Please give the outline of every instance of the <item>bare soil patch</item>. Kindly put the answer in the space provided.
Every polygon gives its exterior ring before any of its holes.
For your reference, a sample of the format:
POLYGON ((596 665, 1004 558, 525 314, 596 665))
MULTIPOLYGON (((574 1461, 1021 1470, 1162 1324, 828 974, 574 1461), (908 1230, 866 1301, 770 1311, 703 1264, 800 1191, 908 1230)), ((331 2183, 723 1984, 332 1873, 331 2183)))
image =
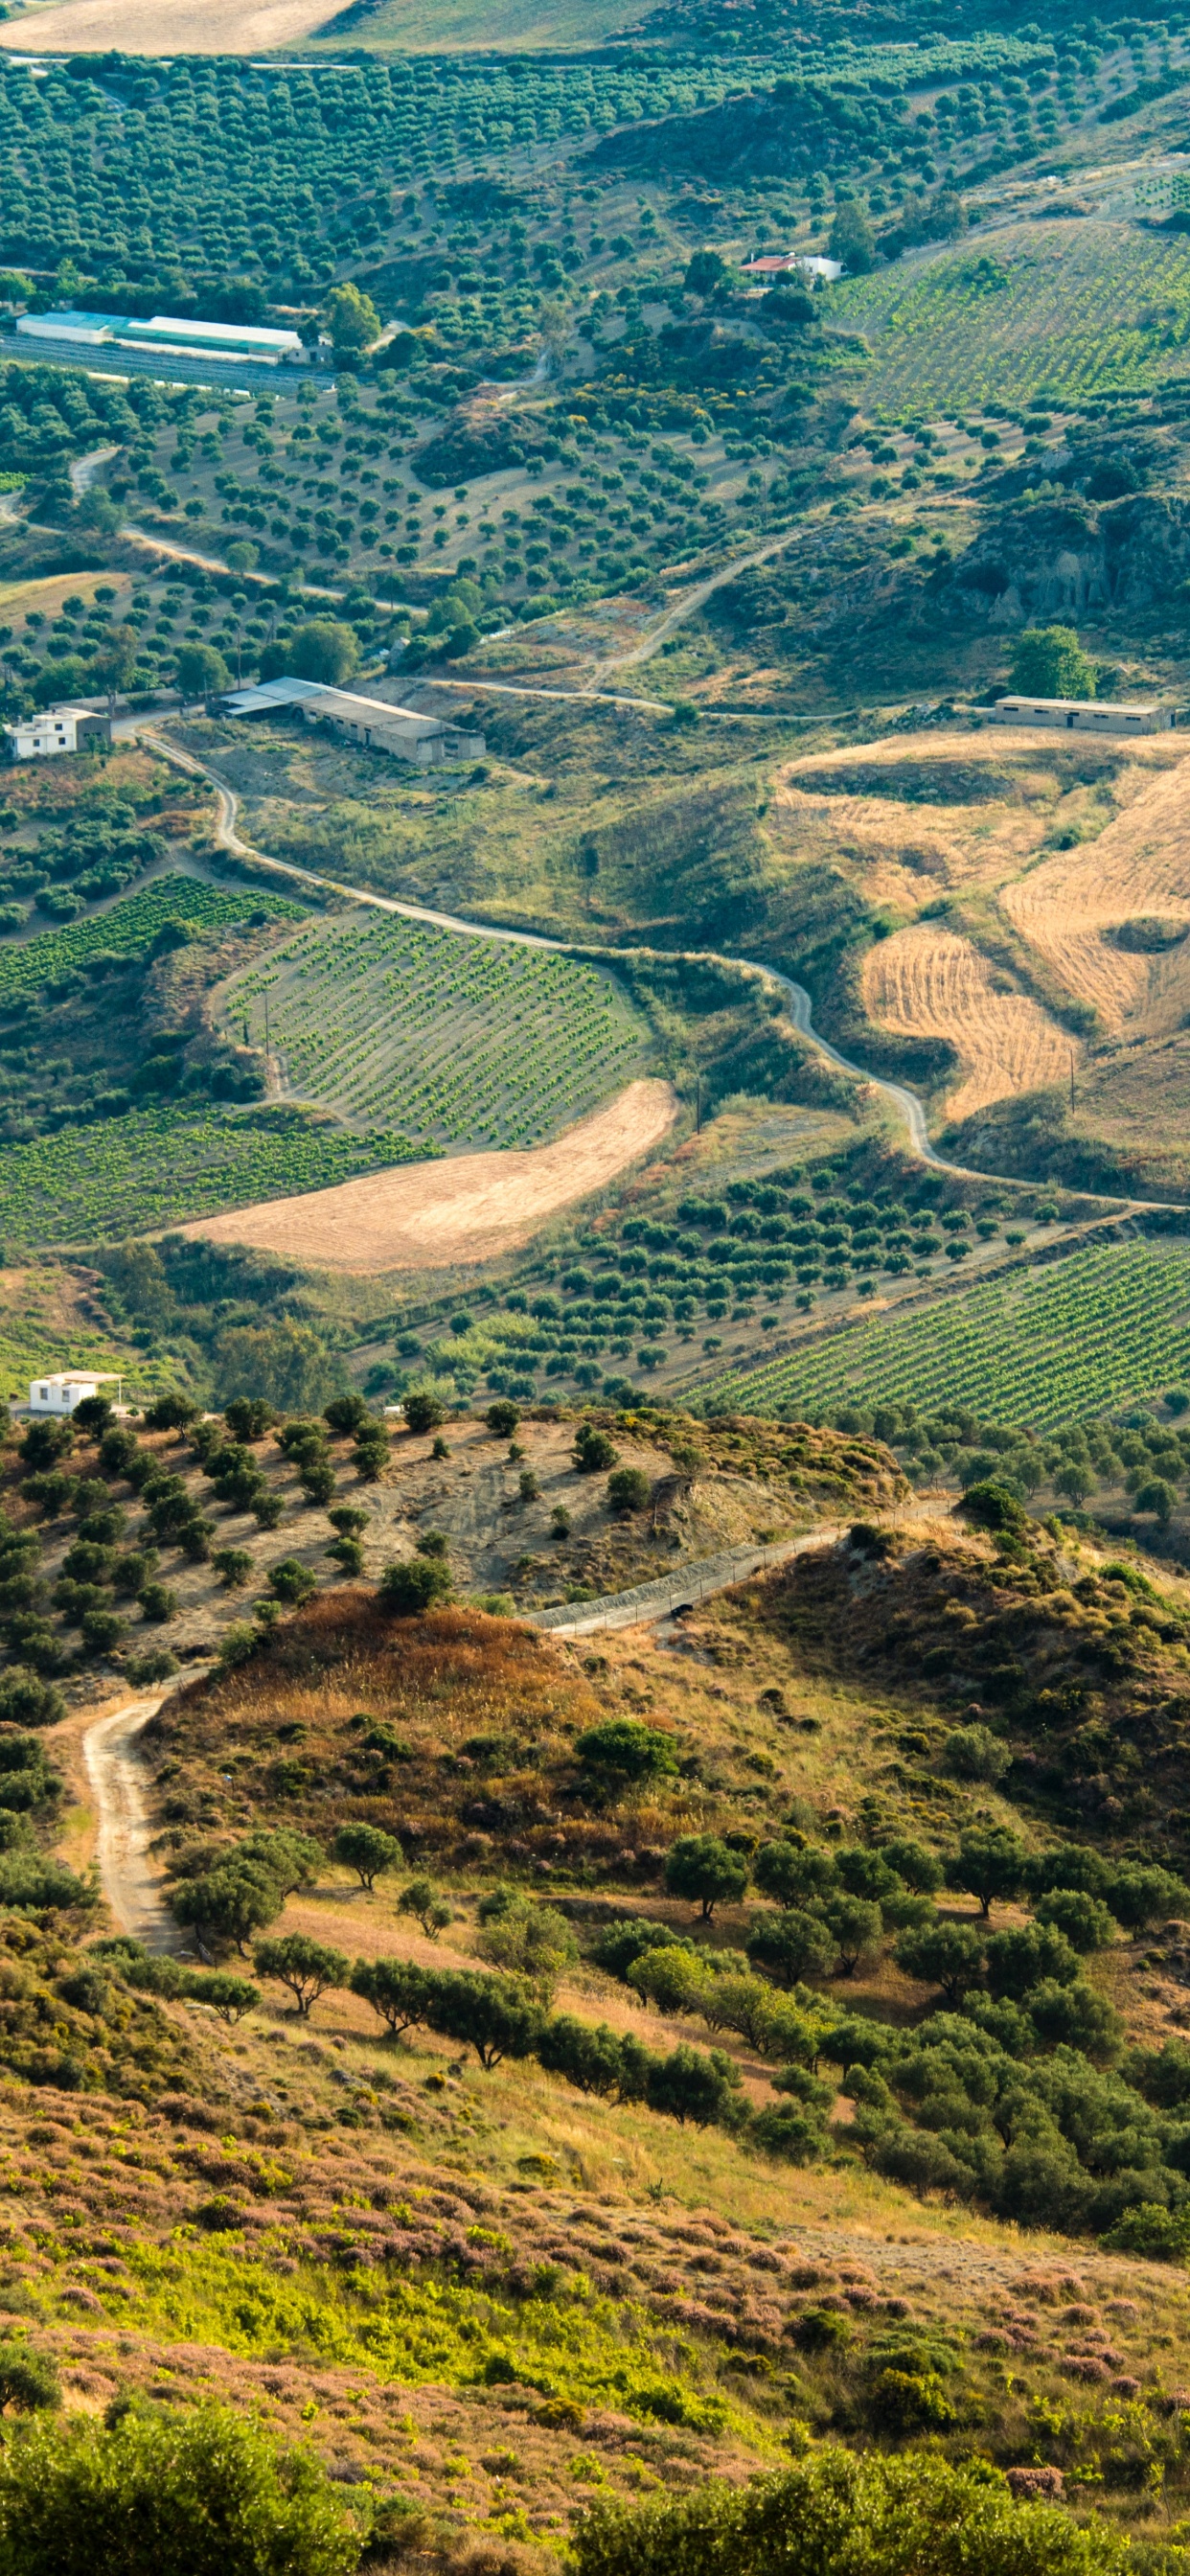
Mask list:
POLYGON ((555 1211, 600 1189, 661 1140, 676 1116, 677 1098, 668 1082, 643 1078, 546 1147, 520 1152, 486 1152, 393 1169, 319 1192, 243 1209, 181 1229, 193 1237, 250 1245, 334 1271, 369 1274, 392 1270, 434 1270, 492 1259, 519 1247, 555 1211))

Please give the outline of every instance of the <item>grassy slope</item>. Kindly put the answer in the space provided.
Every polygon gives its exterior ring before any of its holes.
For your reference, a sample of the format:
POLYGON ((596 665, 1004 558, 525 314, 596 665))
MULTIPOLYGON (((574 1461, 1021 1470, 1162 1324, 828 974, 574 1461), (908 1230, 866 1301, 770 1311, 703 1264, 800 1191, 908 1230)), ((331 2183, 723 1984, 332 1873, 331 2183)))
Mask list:
POLYGON ((368 53, 383 55, 471 52, 529 53, 540 50, 584 48, 633 24, 641 12, 627 0, 547 0, 499 0, 499 7, 477 6, 475 0, 436 0, 429 11, 411 0, 380 0, 380 5, 358 12, 349 5, 300 49, 340 54, 346 41, 368 53))
MULTIPOLYGON (((978 2443, 1002 2464, 1035 2457, 1093 2479, 1097 2509, 1158 2538, 1181 2512, 1186 2469, 1164 2392, 1180 2383, 1190 2321, 1182 2276, 906 2197, 840 2152, 813 2171, 768 2168, 723 2138, 587 2100, 528 2066, 484 2074, 426 2041, 394 2049, 352 1999, 330 1994, 316 2009, 312 2041, 270 2002, 229 2041, 187 2024, 200 2065, 120 2140, 62 2096, 44 2095, 36 2164, 9 2127, 10 2174, 22 2214, 9 2279, 82 2390, 149 2384, 165 2365, 185 2393, 195 2343, 212 2381, 291 2427, 313 2403, 315 2444, 400 2481, 433 2515, 446 2505, 524 2538, 558 2531, 591 2481, 622 2492, 769 2460, 789 2415, 863 2439, 879 2339, 940 2332, 952 2347, 950 2450, 978 2443), (115 2261, 102 2264, 46 2210, 63 2191, 109 2234, 116 2193, 115 2261), (1073 2386, 1064 2351, 1099 2326, 1116 2385, 1073 2386), (850 2317, 850 2341, 818 2355, 797 2320, 824 2301, 850 2317), (1148 2462, 1164 2465, 1165 2497, 1139 2505, 1148 2462), (402 2421, 381 2397, 390 2376, 403 2382, 402 2421), (656 2422, 663 2379, 672 2432, 656 2422)), ((359 1814, 385 1809, 335 1779, 334 1747, 355 1698, 395 1721, 413 1749, 383 1796, 450 1896, 457 1918, 433 1949, 396 1910, 391 1881, 367 1898, 331 1867, 318 1894, 292 1898, 284 1922, 357 1952, 464 1963, 474 1956, 476 1896, 549 1839, 527 1808, 572 1797, 567 1732, 600 1711, 675 1725, 696 1772, 668 1808, 635 1796, 595 1817, 578 1883, 620 1905, 690 1921, 623 1857, 684 1821, 762 1834, 791 1809, 819 1833, 864 1814, 947 1843, 971 1817, 1023 1821, 997 1793, 954 1782, 941 1759, 946 1683, 921 1681, 918 1634, 935 1635, 938 1585, 970 1603, 967 1651, 994 1657, 1002 1611, 983 1546, 928 1523, 872 1574, 855 1618, 842 1554, 709 1605, 677 1635, 630 1632, 571 1649, 534 1645, 486 1620, 433 1619, 402 1666, 361 1654, 355 1618, 337 1634, 329 1604, 273 1639, 262 1672, 189 1693, 152 1731, 167 1845, 179 1777, 211 1783, 207 1825, 298 1821, 303 1810, 259 1757, 280 1724, 290 1761, 309 1751, 341 1800, 359 1814), (479 1836, 459 1815, 468 1780, 453 1743, 481 1709, 487 1737, 524 1737, 533 1761, 486 1768, 481 1788, 504 1812, 479 1836), (454 1673, 447 1742, 435 1674, 454 1673)), ((1154 1981, 1151 1948, 1125 1942, 1092 1969, 1146 2045, 1180 2027, 1177 1974, 1154 1981)), ((701 2029, 660 2021, 591 1967, 563 1986, 560 2003, 662 2046, 701 2029)), ((1136 1629, 1109 1694, 1125 1741, 1171 1650, 1136 1629)), ((1061 1594, 1033 1604, 1032 1680, 1095 1629, 1061 1594)), ((913 2019, 918 2001, 888 1966, 855 1978, 847 2000, 884 2019, 913 2019)), ((764 2098, 766 2069, 730 2038, 752 2099, 764 2098)), ((737 1939, 744 1916, 727 1908, 711 1939, 737 1939)), ((552 1866, 558 1892, 574 1884, 575 1855, 552 1866)), ((1030 1839, 1048 1832, 1042 1808, 1023 1819, 1030 1839)))

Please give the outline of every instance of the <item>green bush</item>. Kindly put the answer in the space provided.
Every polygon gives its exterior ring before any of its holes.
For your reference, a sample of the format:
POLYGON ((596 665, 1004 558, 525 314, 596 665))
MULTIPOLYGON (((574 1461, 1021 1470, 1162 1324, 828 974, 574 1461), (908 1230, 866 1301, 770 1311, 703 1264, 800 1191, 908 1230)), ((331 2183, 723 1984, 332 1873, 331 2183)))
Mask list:
POLYGON ((390 1565, 383 1572, 379 1588, 380 1605, 390 1615, 398 1617, 417 1617, 434 1608, 445 1606, 454 1595, 450 1568, 440 1560, 419 1555, 411 1560, 390 1565))
POLYGON ((346 1824, 337 1831, 333 1847, 334 1858, 355 1871, 363 1888, 371 1893, 376 1876, 401 1864, 404 1856, 400 1841, 379 1828, 363 1822, 346 1824))
POLYGON ((22 1726, 47 1726, 59 1723, 66 1716, 66 1703, 61 1693, 37 1674, 22 1665, 15 1665, 0 1673, 0 1722, 22 1726))
POLYGON ((652 1490, 649 1478, 640 1468, 620 1467, 609 1476, 607 1491, 609 1509, 617 1517, 628 1517, 647 1506, 652 1490))
POLYGON ((576 1740, 575 1751, 584 1768, 620 1782, 636 1782, 676 1774, 679 1765, 674 1737, 633 1719, 615 1719, 585 1731, 576 1740))
POLYGON ((1052 2504, 1014 2503, 1004 2477, 981 2461, 956 2465, 934 2456, 855 2454, 833 2444, 823 2446, 797 2467, 743 2485, 714 2484, 682 2498, 639 2507, 601 2502, 579 2524, 572 2545, 578 2576, 757 2576, 772 2568, 791 2576, 922 2576, 1092 2576, 1105 2576, 1124 2565, 1128 2546, 1097 2521, 1084 2526, 1052 2504))
POLYGON ((223 2408, 207 2407, 193 2412, 131 2411, 110 2428, 86 2417, 18 2427, 0 2451, 0 2576, 172 2576, 349 2576, 359 2561, 360 2537, 321 2468, 307 2453, 278 2449, 256 2425, 223 2408))

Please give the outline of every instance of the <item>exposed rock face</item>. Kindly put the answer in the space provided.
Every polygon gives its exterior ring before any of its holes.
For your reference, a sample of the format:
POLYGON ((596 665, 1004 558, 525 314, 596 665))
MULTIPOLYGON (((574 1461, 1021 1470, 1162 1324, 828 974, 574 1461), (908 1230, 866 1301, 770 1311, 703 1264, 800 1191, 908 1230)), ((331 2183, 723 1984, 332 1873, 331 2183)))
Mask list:
POLYGON ((1047 503, 1007 515, 985 531, 954 565, 950 587, 957 606, 990 625, 1010 628, 1032 623, 1077 622, 1110 608, 1124 613, 1150 610, 1190 575, 1190 504, 1139 494, 1097 512, 1088 504, 1047 503))

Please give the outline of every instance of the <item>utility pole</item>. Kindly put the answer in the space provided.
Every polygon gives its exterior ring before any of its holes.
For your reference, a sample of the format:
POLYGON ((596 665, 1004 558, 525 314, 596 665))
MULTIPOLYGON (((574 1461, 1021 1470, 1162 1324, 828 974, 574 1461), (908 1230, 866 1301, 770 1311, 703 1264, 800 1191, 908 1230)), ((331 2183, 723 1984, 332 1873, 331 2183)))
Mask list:
POLYGON ((1073 1050, 1070 1050, 1070 1106, 1073 1113, 1075 1105, 1075 1060, 1073 1050))

